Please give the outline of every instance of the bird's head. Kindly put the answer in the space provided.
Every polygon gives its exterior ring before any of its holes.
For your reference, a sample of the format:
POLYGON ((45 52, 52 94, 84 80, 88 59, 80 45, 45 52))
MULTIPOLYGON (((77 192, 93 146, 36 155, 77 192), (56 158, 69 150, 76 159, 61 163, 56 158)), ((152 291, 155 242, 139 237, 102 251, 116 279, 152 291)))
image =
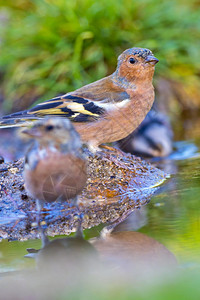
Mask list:
POLYGON ((119 79, 121 78, 134 83, 138 80, 145 80, 143 81, 149 80, 151 81, 153 77, 155 66, 155 64, 159 61, 153 54, 149 49, 142 48, 138 48, 134 47, 136 48, 131 48, 124 51, 118 58, 118 63, 116 73, 118 77, 119 75, 119 79))
POLYGON ((40 121, 35 122, 33 126, 22 131, 22 133, 26 135, 30 138, 35 139, 39 142, 40 145, 48 146, 49 145, 54 145, 60 146, 69 144, 74 148, 80 148, 81 146, 80 138, 74 127, 70 121, 69 119, 58 117, 46 117, 42 120, 38 120, 40 121))

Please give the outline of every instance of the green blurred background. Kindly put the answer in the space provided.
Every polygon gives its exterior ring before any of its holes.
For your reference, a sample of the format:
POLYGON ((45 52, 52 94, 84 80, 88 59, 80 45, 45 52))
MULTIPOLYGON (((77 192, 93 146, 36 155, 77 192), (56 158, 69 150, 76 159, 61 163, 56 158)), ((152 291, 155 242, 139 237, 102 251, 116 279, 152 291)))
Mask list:
MULTIPOLYGON (((200 104, 200 0, 177 0, 171 1, 149 0, 101 0, 97 1, 87 0, 0 0, 0 115, 29 107, 36 101, 41 101, 72 90, 112 73, 115 69, 118 55, 127 48, 135 46, 150 48, 160 60, 156 68, 154 83, 156 87, 156 96, 160 107, 170 114, 175 120, 186 112, 199 114, 200 104)), ((179 185, 175 188, 154 198, 148 206, 148 223, 141 231, 160 241, 178 257, 179 261, 188 263, 192 261, 198 262, 194 270, 183 270, 181 277, 164 282, 161 286, 148 291, 144 288, 144 294, 139 293, 129 284, 124 289, 121 285, 115 294, 111 291, 108 299, 133 299, 133 295, 138 299, 198 299, 200 270, 199 265, 199 247, 200 243, 199 234, 200 227, 199 210, 199 161, 192 161, 188 168, 185 161, 181 171, 177 171, 179 185), (158 207, 157 202, 163 204, 158 207)), ((179 132, 179 138, 190 139, 199 136, 200 121, 195 124, 183 125, 182 121, 175 124, 179 132)), ((1 249, 5 246, 2 242, 1 249)))
POLYGON ((157 90, 157 97, 170 104, 168 107, 169 111, 177 115, 183 111, 194 110, 200 108, 199 91, 200 61, 199 57, 200 41, 200 8, 198 0, 187 1, 183 0, 163 1, 155 0, 103 0, 99 1, 87 0, 15 0, 0 0, 0 76, 1 80, 0 89, 2 114, 26 108, 36 101, 41 101, 75 89, 109 74, 115 70, 117 56, 127 48, 135 46, 150 48, 161 61, 156 68, 155 83, 157 90))

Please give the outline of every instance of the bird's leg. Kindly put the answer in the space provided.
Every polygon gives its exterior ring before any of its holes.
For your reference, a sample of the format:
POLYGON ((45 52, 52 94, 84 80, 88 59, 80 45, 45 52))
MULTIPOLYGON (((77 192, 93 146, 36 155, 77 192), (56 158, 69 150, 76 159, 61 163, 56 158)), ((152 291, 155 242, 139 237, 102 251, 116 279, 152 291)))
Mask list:
POLYGON ((110 146, 104 145, 100 145, 100 147, 99 148, 96 144, 89 142, 91 143, 88 143, 89 156, 90 156, 94 157, 95 155, 99 157, 100 159, 104 159, 110 161, 111 161, 116 165, 120 167, 123 167, 123 165, 124 164, 120 163, 120 158, 122 158, 125 154, 124 152, 119 149, 110 146), (103 149, 105 149, 109 151, 103 151, 103 149))
POLYGON ((78 211, 78 224, 76 232, 76 237, 80 237, 82 238, 83 236, 82 223, 84 215, 83 212, 82 214, 78 205, 78 196, 76 196, 75 199, 76 206, 78 211))
POLYGON ((104 154, 100 156, 109 161, 111 161, 116 165, 120 167, 124 168, 124 164, 122 160, 122 163, 121 160, 124 156, 129 155, 121 150, 120 149, 105 145, 101 145, 100 147, 109 151, 104 152, 102 151, 100 152, 104 154))
POLYGON ((101 151, 98 145, 94 142, 91 141, 87 143, 88 149, 93 155, 96 155, 94 154, 98 152, 101 151))
POLYGON ((41 249, 38 250, 33 248, 28 248, 26 249, 28 253, 29 254, 27 254, 23 257, 32 258, 36 258, 38 253, 39 253, 39 251, 43 248, 49 243, 49 239, 48 238, 45 234, 45 232, 43 228, 42 227, 41 225, 40 227, 41 239, 42 245, 41 249))
POLYGON ((41 225, 40 230, 41 236, 42 248, 44 248, 49 242, 49 240, 46 234, 45 235, 45 230, 41 225))
POLYGON ((40 228, 40 216, 42 207, 40 202, 37 198, 36 200, 36 205, 37 213, 36 220, 38 228, 40 228))
POLYGON ((100 148, 101 148, 114 152, 119 155, 124 156, 125 153, 121 150, 118 148, 117 148, 110 146, 102 144, 101 146, 100 144, 100 148))
POLYGON ((100 147, 94 142, 90 141, 87 145, 88 145, 88 149, 90 153, 89 155, 93 157, 96 155, 100 157, 101 159, 105 159, 111 161, 116 165, 120 166, 121 168, 121 165, 119 161, 119 158, 122 158, 125 154, 124 152, 120 150, 120 149, 105 145, 100 145, 100 147), (107 150, 109 151, 102 151, 102 148, 107 150))
POLYGON ((97 146, 99 145, 94 142, 90 141, 87 145, 89 150, 93 155, 97 153, 100 153, 102 148, 113 152, 116 154, 123 156, 124 156, 124 152, 118 148, 112 147, 113 146, 104 145, 104 144, 97 146))
POLYGON ((76 232, 76 237, 83 237, 82 223, 83 219, 83 213, 81 213, 79 212, 78 224, 76 232))
POLYGON ((42 245, 42 249, 49 241, 46 235, 45 234, 45 230, 43 226, 41 225, 40 218, 42 207, 42 206, 39 200, 37 198, 36 202, 37 214, 37 219, 36 217, 38 229, 40 232, 42 245))
POLYGON ((121 158, 124 157, 124 153, 122 157, 121 153, 120 156, 116 155, 118 153, 114 152, 116 153, 110 152, 108 152, 104 154, 104 156, 103 154, 101 158, 110 162, 112 162, 117 166, 124 169, 124 165, 125 166, 123 161, 121 161, 121 158))

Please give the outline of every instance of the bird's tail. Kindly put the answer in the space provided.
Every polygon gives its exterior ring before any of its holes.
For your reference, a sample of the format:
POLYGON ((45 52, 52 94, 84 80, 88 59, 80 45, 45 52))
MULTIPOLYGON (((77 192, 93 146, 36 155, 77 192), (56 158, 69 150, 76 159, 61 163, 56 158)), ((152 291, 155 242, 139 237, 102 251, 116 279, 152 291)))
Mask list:
POLYGON ((19 127, 26 127, 32 125, 35 120, 40 119, 41 118, 31 115, 28 114, 27 111, 22 111, 20 112, 14 113, 0 118, 0 129, 6 128, 19 127))

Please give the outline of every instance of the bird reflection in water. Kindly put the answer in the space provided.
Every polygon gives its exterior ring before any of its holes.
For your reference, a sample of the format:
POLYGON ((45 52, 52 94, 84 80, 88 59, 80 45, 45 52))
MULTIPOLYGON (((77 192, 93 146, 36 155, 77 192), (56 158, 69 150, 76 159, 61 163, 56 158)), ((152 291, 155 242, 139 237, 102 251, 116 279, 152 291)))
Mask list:
POLYGON ((57 274, 62 273, 70 273, 74 271, 80 271, 80 267, 84 269, 85 264, 89 264, 89 262, 95 261, 97 258, 97 252, 91 243, 85 240, 82 234, 82 230, 76 232, 76 235, 73 237, 57 238, 51 241, 47 237, 43 231, 42 231, 41 235, 42 239, 42 248, 39 250, 33 249, 31 248, 27 249, 28 253, 25 257, 35 258, 37 267, 40 271, 49 272, 49 271, 57 274))
POLYGON ((101 273, 101 275, 108 272, 119 274, 126 272, 134 278, 138 280, 137 278, 146 279, 146 277, 153 278, 167 272, 172 272, 176 269, 177 265, 176 259, 172 253, 163 245, 154 239, 149 237, 143 233, 125 230, 127 225, 130 230, 131 222, 134 228, 138 228, 145 225, 146 219, 145 209, 141 214, 141 210, 135 210, 125 221, 119 224, 103 228, 99 238, 95 238, 88 241, 84 240, 83 236, 77 233, 75 237, 57 238, 50 242, 44 235, 43 240, 43 246, 38 252, 28 248, 28 257, 32 256, 36 257, 37 265, 39 268, 46 272, 50 270, 66 274, 67 277, 75 271, 83 276, 87 275, 89 269, 96 273, 101 273))

